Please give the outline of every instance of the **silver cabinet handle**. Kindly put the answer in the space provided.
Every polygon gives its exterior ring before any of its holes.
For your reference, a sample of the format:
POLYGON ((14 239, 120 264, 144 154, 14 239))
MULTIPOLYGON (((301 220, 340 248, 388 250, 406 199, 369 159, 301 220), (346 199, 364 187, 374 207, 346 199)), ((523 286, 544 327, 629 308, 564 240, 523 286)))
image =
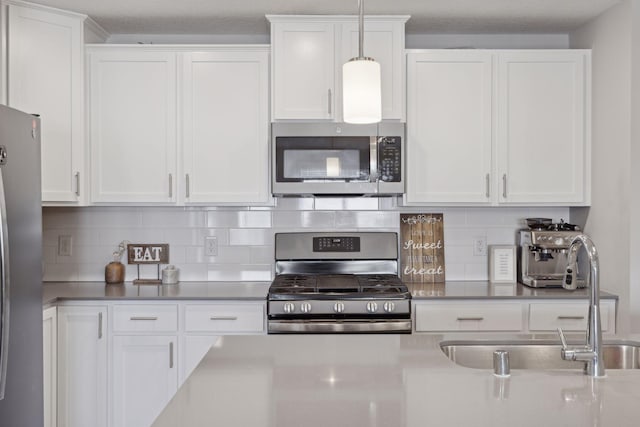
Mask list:
POLYGON ((491 174, 487 173, 485 178, 486 190, 486 198, 490 198, 490 175, 491 174))
POLYGON ((76 172, 75 175, 76 190, 75 193, 78 198, 80 195, 80 172, 76 172))
POLYGON ((172 174, 169 174, 169 198, 172 198, 173 196, 173 189, 172 178, 172 174))
POLYGON ((156 316, 133 316, 129 318, 131 319, 129 320, 136 321, 153 321, 158 320, 158 317, 156 316))
POLYGON ((502 178, 503 184, 503 198, 507 199, 507 175, 505 174, 504 173, 502 178))
POLYGON ((238 319, 237 316, 213 316, 209 319, 213 321, 225 320, 230 321, 234 321, 238 319))
POLYGON ((98 339, 102 339, 103 334, 102 330, 103 320, 103 313, 101 312, 99 313, 98 314, 98 339))
POLYGON ((189 198, 190 196, 190 178, 189 174, 186 174, 186 198, 189 198))
POLYGON ((557 316, 557 319, 560 320, 584 320, 585 318, 585 316, 557 316))
POLYGON ((173 347, 173 342, 170 342, 169 345, 169 368, 172 369, 173 369, 174 364, 173 347))
POLYGON ((332 93, 331 89, 328 89, 328 114, 331 115, 332 113, 332 93))
POLYGON ((460 321, 480 321, 484 320, 484 317, 458 317, 457 320, 460 321))

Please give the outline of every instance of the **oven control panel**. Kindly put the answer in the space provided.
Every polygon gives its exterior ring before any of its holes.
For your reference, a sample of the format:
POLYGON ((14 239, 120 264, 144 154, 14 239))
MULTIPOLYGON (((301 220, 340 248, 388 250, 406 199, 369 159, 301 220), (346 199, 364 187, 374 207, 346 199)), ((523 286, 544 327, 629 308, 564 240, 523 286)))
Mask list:
POLYGON ((313 252, 360 252, 360 238, 355 236, 344 236, 338 237, 325 236, 321 237, 313 237, 313 252))

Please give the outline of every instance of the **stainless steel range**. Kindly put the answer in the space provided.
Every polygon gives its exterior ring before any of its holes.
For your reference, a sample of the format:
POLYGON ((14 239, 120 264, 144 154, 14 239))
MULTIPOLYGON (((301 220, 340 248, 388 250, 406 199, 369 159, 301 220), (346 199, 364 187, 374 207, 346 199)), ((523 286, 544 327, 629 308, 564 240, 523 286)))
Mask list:
POLYGON ((396 233, 382 232, 366 232, 362 233, 279 233, 275 235, 276 276, 268 292, 268 333, 411 333, 411 294, 398 277, 398 242, 396 233))

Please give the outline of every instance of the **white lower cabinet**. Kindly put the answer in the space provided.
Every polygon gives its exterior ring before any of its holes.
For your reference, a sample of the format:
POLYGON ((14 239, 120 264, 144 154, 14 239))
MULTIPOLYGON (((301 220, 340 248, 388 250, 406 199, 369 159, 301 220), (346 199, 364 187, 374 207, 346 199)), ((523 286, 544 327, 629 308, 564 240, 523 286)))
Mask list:
POLYGON ((107 335, 106 331, 107 311, 106 305, 84 305, 82 306, 59 306, 58 311, 58 382, 57 397, 58 427, 107 427, 107 335))
MULTIPOLYGON (((265 301, 219 301, 213 302, 164 300, 141 302, 112 302, 99 305, 69 303, 58 306, 58 425, 66 427, 148 427, 213 345, 225 335, 265 333, 265 301)), ((45 354, 55 358, 55 328, 47 327, 52 311, 46 311, 43 315, 45 354)), ((53 359, 45 357, 45 398, 55 402, 55 395, 47 394, 48 384, 55 379, 55 370, 47 369, 53 359)), ((46 410, 47 415, 54 413, 49 418, 55 422, 55 411, 46 410)))
POLYGON ((112 365, 113 372, 111 376, 112 384, 110 388, 111 416, 111 425, 115 427, 142 427, 149 426, 176 392, 178 383, 177 354, 177 336, 113 336, 112 365))
POLYGON ((43 391, 44 427, 55 427, 57 424, 57 416, 56 399, 57 393, 56 389, 57 385, 57 316, 56 307, 49 307, 43 311, 43 391))
MULTIPOLYGON (((586 331, 589 304, 587 300, 550 299, 533 303, 526 300, 491 301, 485 300, 444 301, 432 300, 414 301, 414 332, 512 332, 531 333, 546 332, 555 333, 559 327, 566 331, 586 331)), ((613 334, 616 330, 616 301, 611 299, 600 300, 600 309, 603 333, 613 334)))

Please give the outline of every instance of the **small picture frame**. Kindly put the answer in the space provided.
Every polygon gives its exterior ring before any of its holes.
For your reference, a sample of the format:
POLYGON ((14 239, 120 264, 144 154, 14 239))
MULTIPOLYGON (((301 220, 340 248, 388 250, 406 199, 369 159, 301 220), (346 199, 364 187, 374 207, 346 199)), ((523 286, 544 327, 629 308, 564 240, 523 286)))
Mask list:
POLYGON ((516 283, 517 279, 516 274, 516 245, 489 245, 489 279, 491 283, 516 283))

